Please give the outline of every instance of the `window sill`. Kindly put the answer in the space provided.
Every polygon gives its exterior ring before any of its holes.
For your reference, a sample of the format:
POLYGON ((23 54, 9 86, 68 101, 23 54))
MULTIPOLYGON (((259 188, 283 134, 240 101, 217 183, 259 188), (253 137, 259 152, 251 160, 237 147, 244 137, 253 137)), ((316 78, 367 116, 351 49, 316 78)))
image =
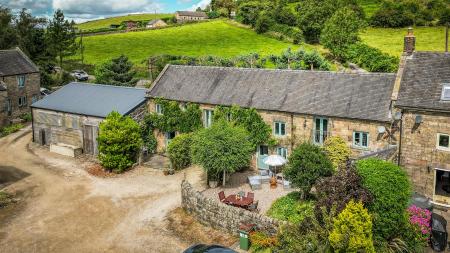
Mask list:
POLYGON ((437 146, 436 150, 446 152, 450 152, 450 148, 438 147, 437 146))
POLYGON ((365 151, 369 151, 370 150, 369 147, 364 147, 352 145, 351 148, 353 149, 365 151))

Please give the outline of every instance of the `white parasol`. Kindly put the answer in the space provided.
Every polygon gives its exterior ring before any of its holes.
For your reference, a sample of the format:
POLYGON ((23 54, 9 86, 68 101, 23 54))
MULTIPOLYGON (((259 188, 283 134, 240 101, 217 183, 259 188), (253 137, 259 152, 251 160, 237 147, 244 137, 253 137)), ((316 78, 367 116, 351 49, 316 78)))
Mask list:
POLYGON ((271 155, 267 157, 262 161, 267 165, 275 167, 281 166, 285 164, 286 164, 287 160, 283 157, 279 155, 271 155))

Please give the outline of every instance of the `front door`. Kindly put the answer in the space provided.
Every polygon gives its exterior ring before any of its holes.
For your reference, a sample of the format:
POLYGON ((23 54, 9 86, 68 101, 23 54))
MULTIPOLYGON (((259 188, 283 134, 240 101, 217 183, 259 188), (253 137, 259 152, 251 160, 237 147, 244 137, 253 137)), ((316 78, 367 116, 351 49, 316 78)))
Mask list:
POLYGON ((315 121, 314 141, 317 144, 323 144, 328 135, 328 119, 326 118, 316 118, 315 121))
POLYGON ((264 145, 260 145, 259 147, 258 145, 257 156, 257 165, 258 169, 262 169, 267 170, 269 169, 269 166, 263 162, 266 157, 268 157, 268 146, 264 145))
POLYGON ((45 129, 40 129, 39 132, 39 144, 43 146, 46 145, 47 145, 46 133, 45 129))
POLYGON ((96 148, 97 128, 96 126, 88 125, 84 125, 83 138, 83 150, 85 154, 95 155, 97 152, 96 148))

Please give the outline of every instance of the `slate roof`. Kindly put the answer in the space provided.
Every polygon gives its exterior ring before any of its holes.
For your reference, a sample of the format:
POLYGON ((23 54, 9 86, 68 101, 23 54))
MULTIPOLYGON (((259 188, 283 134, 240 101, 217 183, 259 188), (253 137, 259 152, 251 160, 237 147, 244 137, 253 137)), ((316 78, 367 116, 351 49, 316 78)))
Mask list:
POLYGON ((343 73, 320 71, 277 70, 192 66, 184 66, 168 65, 155 82, 148 94, 151 97, 162 97, 172 100, 219 105, 231 105, 236 104, 247 108, 251 107, 263 110, 288 112, 301 114, 381 121, 385 122, 390 120, 390 101, 395 79, 395 74, 385 73, 343 73))
POLYGON ((39 71, 38 67, 18 48, 14 49, 8 50, 0 50, 0 76, 6 76, 23 74, 34 73, 39 71))
POLYGON ((414 108, 428 110, 446 111, 450 112, 450 101, 441 101, 442 88, 444 83, 450 84, 450 54, 438 52, 416 52, 406 59, 405 66, 401 83, 398 100, 395 106, 402 108, 414 108))
POLYGON ((177 13, 181 16, 186 16, 199 17, 203 17, 207 18, 208 17, 206 13, 204 12, 194 11, 196 12, 192 11, 177 11, 177 13))
POLYGON ((146 101, 146 89, 95 84, 81 83, 74 82, 68 84, 51 94, 32 104, 31 107, 55 111, 71 113, 82 115, 94 116, 104 118, 113 110, 118 112, 123 115, 129 114, 137 107, 146 101))

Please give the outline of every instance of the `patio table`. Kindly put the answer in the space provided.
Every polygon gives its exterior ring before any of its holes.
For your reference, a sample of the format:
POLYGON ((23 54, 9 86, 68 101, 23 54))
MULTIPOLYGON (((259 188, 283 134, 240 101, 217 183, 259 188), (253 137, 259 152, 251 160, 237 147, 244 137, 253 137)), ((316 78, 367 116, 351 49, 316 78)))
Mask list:
POLYGON ((226 203, 235 206, 243 208, 249 207, 248 206, 253 203, 253 199, 251 198, 246 197, 242 197, 239 199, 237 199, 238 194, 233 194, 226 197, 227 198, 223 201, 226 203))

